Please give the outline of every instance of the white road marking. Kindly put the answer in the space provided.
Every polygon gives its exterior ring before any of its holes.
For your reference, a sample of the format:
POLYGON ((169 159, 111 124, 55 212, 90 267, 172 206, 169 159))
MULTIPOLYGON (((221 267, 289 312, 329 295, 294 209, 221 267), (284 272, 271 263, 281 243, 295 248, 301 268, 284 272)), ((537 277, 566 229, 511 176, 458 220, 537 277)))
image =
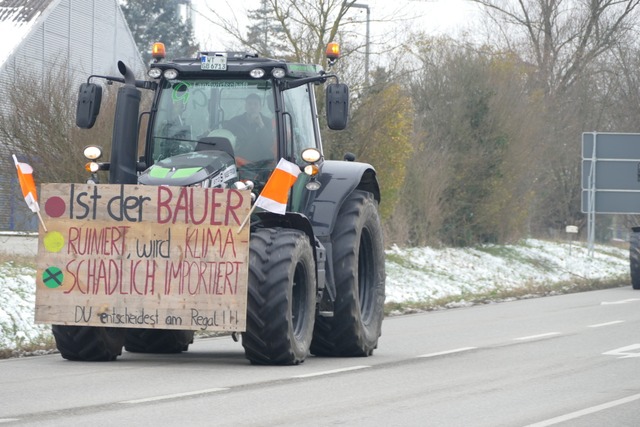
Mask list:
POLYGON ((561 332, 548 332, 550 333, 545 333, 536 335, 526 336, 522 337, 514 338, 514 340, 519 341, 532 340, 542 338, 544 338, 561 334, 561 332))
POLYGON ((606 355, 618 356, 619 359, 638 357, 640 357, 640 352, 633 352, 633 350, 640 350, 640 344, 634 344, 629 346, 623 347, 606 352, 601 354, 606 355))
POLYGON ((601 305, 609 305, 624 304, 632 302, 640 301, 640 299, 636 298, 631 298, 633 299, 628 299, 616 301, 608 302, 601 302, 601 305))
POLYGON ((616 321, 613 321, 604 323, 589 325, 587 326, 590 328, 596 328, 608 326, 617 324, 624 323, 624 321, 620 320, 616 321))
POLYGON ((465 347, 461 348, 445 351, 427 354, 417 356, 417 358, 426 358, 435 357, 443 355, 453 354, 466 351, 472 350, 478 348, 476 347, 465 347))
POLYGON ((621 405, 635 401, 640 399, 640 394, 636 394, 631 396, 588 408, 578 411, 557 417, 527 426, 528 427, 544 427, 557 424, 605 410, 621 405))
POLYGON ((229 388, 213 388, 211 389, 207 389, 189 392, 179 393, 174 394, 151 397, 147 398, 123 401, 118 402, 124 404, 135 404, 151 402, 178 398, 185 397, 208 394, 216 392, 225 391, 229 388))
POLYGON ((365 369, 365 368, 369 368, 372 366, 361 365, 363 366, 356 366, 338 369, 319 372, 313 373, 294 376, 291 378, 306 378, 318 376, 328 375, 356 370, 365 369))

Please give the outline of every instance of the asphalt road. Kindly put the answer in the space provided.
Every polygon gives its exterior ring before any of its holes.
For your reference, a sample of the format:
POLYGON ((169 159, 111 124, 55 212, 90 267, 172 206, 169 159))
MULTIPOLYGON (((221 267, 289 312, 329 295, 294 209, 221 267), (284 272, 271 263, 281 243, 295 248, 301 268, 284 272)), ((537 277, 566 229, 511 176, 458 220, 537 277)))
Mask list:
POLYGON ((228 337, 198 340, 182 355, 144 355, 125 352, 115 363, 70 363, 55 355, 0 361, 0 425, 111 426, 119 425, 154 426, 176 425, 213 426, 484 426, 640 426, 640 292, 626 287, 609 290, 517 301, 384 319, 381 342, 373 357, 341 359, 311 357, 301 366, 281 367, 252 366, 244 359, 242 347, 228 337))

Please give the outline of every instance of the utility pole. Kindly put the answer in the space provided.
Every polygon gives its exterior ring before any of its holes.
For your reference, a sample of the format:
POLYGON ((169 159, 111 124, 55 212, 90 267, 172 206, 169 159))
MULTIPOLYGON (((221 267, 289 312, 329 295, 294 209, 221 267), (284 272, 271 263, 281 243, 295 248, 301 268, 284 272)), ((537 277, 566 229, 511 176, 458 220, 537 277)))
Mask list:
POLYGON ((184 5, 184 17, 186 22, 193 28, 193 9, 192 0, 179 0, 176 2, 180 5, 184 5))
POLYGON ((358 3, 354 3, 348 6, 351 8, 359 8, 366 9, 366 34, 365 57, 365 86, 369 88, 369 68, 370 46, 370 7, 366 4, 358 3))

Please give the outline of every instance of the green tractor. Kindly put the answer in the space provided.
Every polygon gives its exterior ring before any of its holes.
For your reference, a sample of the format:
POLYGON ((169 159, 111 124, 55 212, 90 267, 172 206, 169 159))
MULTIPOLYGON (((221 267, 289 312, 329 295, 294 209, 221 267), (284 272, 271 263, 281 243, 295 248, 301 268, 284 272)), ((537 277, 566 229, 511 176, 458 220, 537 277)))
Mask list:
MULTIPOLYGON (((287 365, 302 363, 308 355, 342 357, 370 356, 377 346, 381 330, 385 292, 384 245, 379 212, 380 192, 375 170, 371 165, 354 161, 352 154, 339 161, 324 159, 315 96, 315 87, 326 83, 326 119, 329 129, 342 130, 347 126, 349 101, 348 87, 319 66, 260 57, 242 52, 202 52, 195 58, 166 61, 160 44, 148 71, 149 80, 138 80, 123 62, 117 64, 122 77, 94 76, 81 85, 77 109, 77 126, 91 129, 100 111, 101 86, 90 81, 96 78, 123 84, 118 91, 110 162, 98 162, 101 153, 99 147, 87 147, 84 154, 91 160, 92 182, 99 186, 97 171, 108 171, 109 184, 158 185, 250 189, 254 201, 282 158, 300 170, 286 200, 276 201, 281 210, 254 208, 246 225, 250 229, 246 329, 240 333, 246 357, 252 364, 287 365), (141 90, 154 92, 150 109, 140 114, 141 90), (143 141, 138 142, 140 123, 146 114, 147 131, 143 141)), ((151 353, 175 353, 187 350, 195 332, 188 330, 151 329, 53 325, 53 333, 62 357, 71 360, 114 360, 124 348, 128 351, 151 353)), ((326 50, 330 65, 338 58, 335 45, 326 50)))

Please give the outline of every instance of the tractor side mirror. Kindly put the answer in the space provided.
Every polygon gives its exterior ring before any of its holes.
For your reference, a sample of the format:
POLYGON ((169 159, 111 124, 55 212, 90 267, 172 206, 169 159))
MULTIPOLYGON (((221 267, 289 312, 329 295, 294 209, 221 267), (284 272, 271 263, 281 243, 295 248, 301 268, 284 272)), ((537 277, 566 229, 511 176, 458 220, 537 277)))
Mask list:
POLYGON ((102 94, 102 87, 93 83, 83 83, 80 87, 78 98, 76 114, 76 125, 83 129, 88 129, 92 128, 99 114, 102 94))
POLYGON ((349 90, 347 84, 336 83, 327 85, 326 91, 326 115, 328 127, 333 130, 342 130, 346 128, 348 122, 349 106, 349 90))

